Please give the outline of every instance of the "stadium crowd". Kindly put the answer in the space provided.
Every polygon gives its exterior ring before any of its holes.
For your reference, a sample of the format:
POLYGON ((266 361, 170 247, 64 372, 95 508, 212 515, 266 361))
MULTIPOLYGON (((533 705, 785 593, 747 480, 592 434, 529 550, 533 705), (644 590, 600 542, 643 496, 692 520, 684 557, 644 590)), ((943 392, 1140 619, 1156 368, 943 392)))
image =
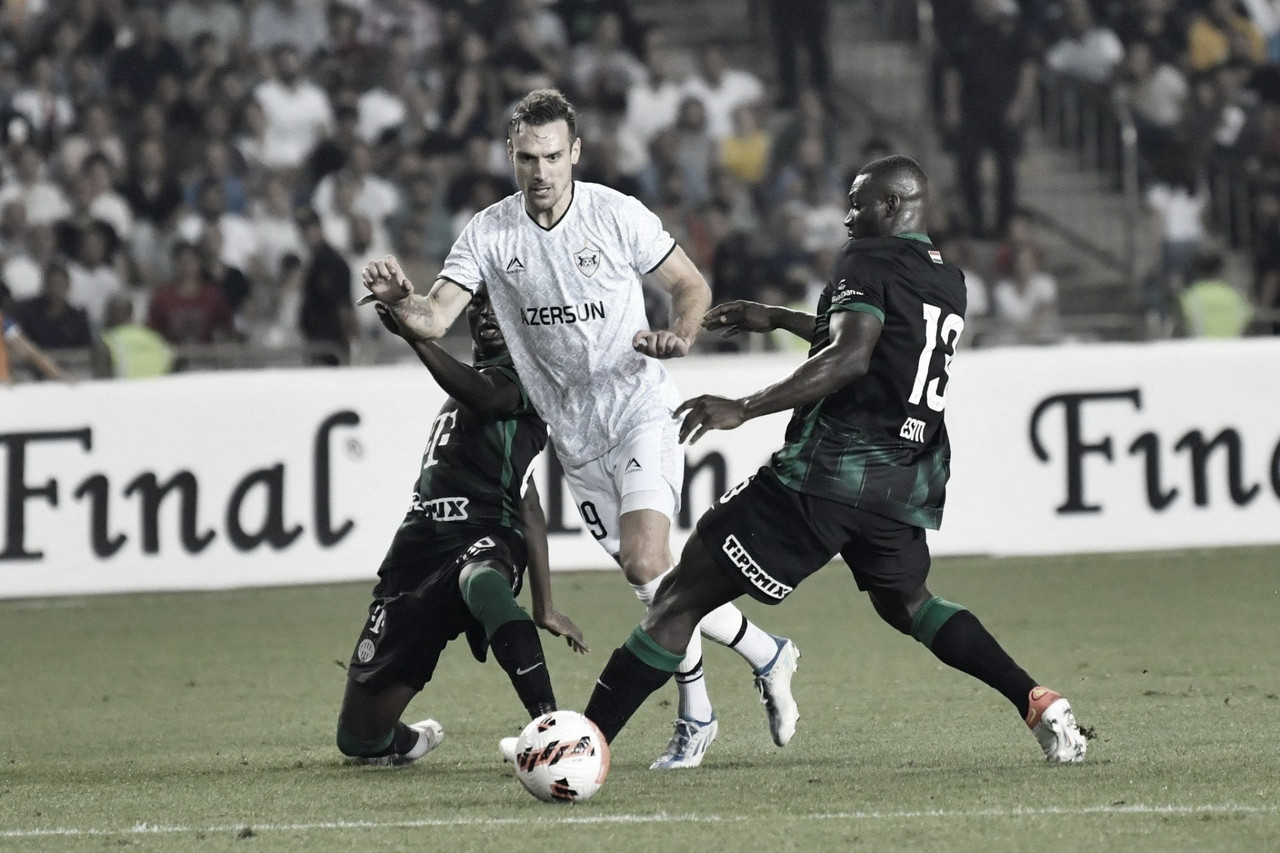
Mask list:
MULTIPOLYGON (((715 302, 738 297, 809 305, 845 235, 842 223, 851 169, 888 146, 879 139, 850 139, 835 118, 825 25, 831 0, 767 3, 776 62, 738 68, 715 44, 698 44, 640 20, 629 0, 30 0, 5 6, 0 42, 0 308, 7 337, 25 342, 4 372, 51 375, 20 355, 32 345, 52 357, 94 350, 97 375, 142 375, 172 370, 199 347, 235 341, 245 350, 325 365, 375 361, 382 332, 373 313, 353 310, 361 269, 369 259, 395 253, 414 281, 431 281, 455 236, 473 213, 515 189, 503 145, 510 106, 529 89, 556 85, 579 107, 584 152, 576 176, 634 194, 655 210, 712 283, 715 302)), ((942 53, 958 75, 986 73, 958 36, 988 20, 1016 18, 1026 59, 1040 72, 1079 75, 1130 98, 1140 129, 1148 192, 1169 234, 1164 266, 1153 274, 1151 309, 1162 311, 1196 256, 1183 245, 1194 221, 1214 231, 1195 210, 1198 185, 1175 166, 1227 151, 1258 181, 1258 227, 1272 229, 1258 246, 1257 304, 1276 305, 1280 291, 1280 105, 1274 60, 1280 53, 1280 13, 1266 0, 1250 0, 1246 18, 1227 0, 1116 0, 1110 3, 974 0, 937 5, 935 19, 955 24, 942 53)), ((1004 324, 989 341, 1054 341, 1054 283, 1011 191, 986 238, 1001 240, 995 268, 974 271, 973 314, 991 313, 1004 324)), ((948 138, 960 161, 991 141, 953 133, 948 138)), ((979 172, 961 169, 959 198, 971 202, 979 172)), ((976 220, 972 206, 952 216, 957 238, 976 220)), ((939 119, 950 134, 963 114, 939 119)))

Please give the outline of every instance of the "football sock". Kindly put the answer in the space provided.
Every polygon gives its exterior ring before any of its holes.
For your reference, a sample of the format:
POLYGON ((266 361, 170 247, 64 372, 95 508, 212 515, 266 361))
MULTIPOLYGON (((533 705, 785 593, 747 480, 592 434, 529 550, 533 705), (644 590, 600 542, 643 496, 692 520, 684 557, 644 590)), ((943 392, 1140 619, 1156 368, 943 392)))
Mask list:
POLYGON ((616 649, 598 679, 584 714, 599 726, 607 741, 611 742, 643 702, 670 678, 682 660, 682 656, 667 651, 651 639, 641 628, 637 627, 622 647, 616 649))
POLYGON ((933 596, 920 607, 913 620, 911 635, 927 647, 944 663, 982 681, 1005 696, 1025 719, 1029 706, 1029 692, 1037 683, 1019 667, 973 614, 958 605, 933 596))
POLYGON ((683 659, 674 674, 679 694, 678 710, 679 716, 701 722, 709 722, 714 715, 704 673, 701 637, 695 632, 691 637, 683 659))
POLYGON ((532 622, 531 618, 516 601, 509 581, 499 571, 485 567, 473 570, 461 585, 462 596, 469 610, 483 626, 487 637, 492 638, 496 630, 504 624, 520 620, 532 622))
MULTIPOLYGON (((702 663, 701 638, 695 633, 691 638, 684 658, 675 675, 679 697, 678 704, 680 716, 702 722, 712 720, 713 708, 709 695, 702 663)), ((658 588, 674 566, 645 584, 631 584, 636 595, 647 607, 652 604, 658 588)))
POLYGON ((726 603, 707 614, 699 624, 700 633, 718 644, 729 647, 749 662, 756 672, 763 670, 771 663, 778 653, 778 645, 773 636, 764 631, 752 622, 732 603, 726 603))
POLYGON ((410 752, 417 743, 421 734, 401 721, 397 721, 392 735, 393 739, 392 746, 395 754, 404 755, 410 752))
POLYGON ((389 754, 392 749, 396 732, 391 730, 385 736, 368 741, 358 739, 339 724, 336 733, 336 744, 341 753, 350 757, 363 758, 376 757, 389 754))
POLYGON ((532 621, 517 620, 503 623, 490 636, 490 646, 496 660, 507 674, 520 700, 532 718, 556 709, 556 704, 551 681, 537 630, 532 621))

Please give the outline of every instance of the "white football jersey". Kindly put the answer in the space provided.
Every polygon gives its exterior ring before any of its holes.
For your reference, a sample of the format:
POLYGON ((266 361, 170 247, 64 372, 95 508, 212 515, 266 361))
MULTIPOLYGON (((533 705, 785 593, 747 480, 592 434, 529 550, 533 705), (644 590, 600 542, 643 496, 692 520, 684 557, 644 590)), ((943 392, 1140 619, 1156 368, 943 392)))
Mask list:
POLYGON ((473 292, 485 284, 496 316, 531 402, 550 426, 557 453, 566 465, 575 467, 602 455, 640 424, 670 418, 680 399, 677 389, 661 363, 632 349, 635 332, 648 329, 640 277, 658 267, 677 245, 656 216, 636 199, 599 184, 575 182, 569 209, 555 225, 546 230, 531 219, 518 192, 474 215, 454 245, 439 275, 473 292))

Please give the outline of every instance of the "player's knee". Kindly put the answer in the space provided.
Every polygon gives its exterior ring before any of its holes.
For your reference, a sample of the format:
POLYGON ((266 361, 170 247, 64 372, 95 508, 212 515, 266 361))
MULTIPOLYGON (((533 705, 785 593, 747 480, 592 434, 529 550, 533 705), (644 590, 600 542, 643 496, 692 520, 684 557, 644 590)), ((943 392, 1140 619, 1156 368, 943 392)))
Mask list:
POLYGON ((624 551, 620 557, 620 564, 625 577, 634 586, 649 584, 659 578, 671 568, 669 556, 642 552, 628 553, 624 551))

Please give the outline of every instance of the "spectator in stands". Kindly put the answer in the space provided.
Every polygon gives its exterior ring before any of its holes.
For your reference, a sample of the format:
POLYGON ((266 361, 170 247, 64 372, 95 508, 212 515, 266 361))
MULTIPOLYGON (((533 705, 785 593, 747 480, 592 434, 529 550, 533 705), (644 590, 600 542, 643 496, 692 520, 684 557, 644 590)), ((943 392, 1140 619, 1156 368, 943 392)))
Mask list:
POLYGON ((1032 247, 1022 246, 1014 253, 1012 274, 997 281, 991 293, 994 306, 994 327, 988 338, 989 342, 997 344, 1047 344, 1061 340, 1061 324, 1058 312, 1056 279, 1051 273, 1041 268, 1037 252, 1032 247))
POLYGON ((180 220, 177 230, 183 240, 194 245, 198 244, 205 229, 209 227, 218 227, 221 234, 221 258, 226 265, 255 274, 259 247, 258 238, 247 218, 227 210, 223 185, 218 182, 208 182, 201 187, 195 209, 180 220))
MULTIPOLYGON (((278 44, 287 43, 294 47, 304 62, 309 61, 326 42, 329 35, 329 27, 326 17, 325 4, 300 0, 264 0, 250 12, 248 32, 248 45, 251 50, 258 53, 264 52, 278 44)), ((331 3, 334 7, 346 5, 342 3, 331 3)))
POLYGON ((562 19, 571 44, 575 45, 588 41, 596 31, 599 19, 606 15, 616 16, 620 25, 622 43, 634 52, 641 50, 644 30, 632 12, 633 0, 557 0, 553 8, 562 19))
MULTIPOLYGON (((357 134, 361 140, 371 145, 375 145, 394 136, 408 118, 408 107, 405 96, 413 86, 411 59, 397 56, 385 62, 377 83, 361 93, 357 101, 357 134)), ((396 40, 407 42, 407 37, 396 40)))
POLYGON ((326 241, 319 215, 313 209, 305 208, 298 212, 298 224, 309 252, 309 258, 304 271, 299 325, 307 342, 325 349, 312 356, 312 363, 326 365, 346 364, 350 359, 351 346, 358 334, 351 291, 351 269, 338 251, 326 241))
POLYGON ((1179 141, 1190 89, 1187 79, 1177 65, 1158 59, 1151 43, 1145 40, 1135 40, 1129 45, 1116 90, 1117 98, 1129 107, 1135 125, 1142 180, 1148 179, 1153 163, 1186 154, 1179 141))
POLYGON ((242 215, 247 213, 249 205, 249 191, 243 178, 238 172, 238 158, 230 144, 224 140, 214 139, 205 143, 203 164, 188 183, 184 191, 184 201, 191 208, 198 208, 205 185, 216 184, 220 186, 226 211, 233 214, 242 215))
POLYGON ((268 281, 274 278, 285 255, 292 254, 300 257, 306 253, 294 214, 295 200, 291 192, 291 185, 280 174, 272 173, 266 176, 260 193, 252 201, 249 223, 258 240, 258 258, 268 281))
POLYGON ((96 154, 104 158, 108 165, 113 182, 124 175, 127 164, 127 157, 123 138, 115 131, 111 112, 105 103, 93 103, 81 112, 76 130, 65 138, 59 150, 59 160, 63 174, 73 174, 80 171, 88 157, 96 154))
POLYGON ((1253 309, 1243 293, 1224 278, 1225 265, 1222 250, 1213 242, 1204 242, 1198 249, 1191 266, 1190 283, 1180 296, 1180 332, 1187 337, 1237 338, 1243 335, 1252 317, 1253 309))
POLYGON ((198 243, 202 274, 205 279, 218 287, 221 291, 234 320, 238 318, 243 307, 251 296, 252 286, 244 271, 226 263, 223 256, 222 234, 220 225, 212 224, 204 228, 198 243))
POLYGON ((300 326, 304 269, 299 255, 288 253, 280 258, 279 264, 266 284, 255 288, 243 313, 244 332, 248 342, 261 347, 280 348, 299 346, 305 342, 300 326))
POLYGON ((162 140, 157 137, 147 137, 135 149, 133 168, 121 187, 121 194, 128 204, 133 217, 134 227, 127 239, 129 255, 137 269, 141 285, 150 285, 168 277, 170 251, 169 240, 175 229, 183 198, 181 185, 168 167, 167 153, 162 140))
POLYGON ((93 375, 100 378, 147 378, 168 374, 174 368, 175 352, 167 340, 152 328, 135 320, 133 299, 127 294, 116 294, 107 302, 105 326, 93 345, 93 375))
POLYGON ((26 337, 17 321, 7 313, 10 307, 7 300, 0 299, 0 384, 8 385, 15 381, 15 367, 24 364, 29 365, 41 379, 60 380, 64 378, 56 363, 43 352, 40 348, 26 337))
POLYGON ((358 140, 351 148, 346 166, 337 172, 326 176, 317 186, 312 198, 312 207, 323 217, 341 214, 358 214, 369 218, 379 232, 385 234, 387 220, 398 211, 401 205, 400 193, 394 185, 374 172, 372 152, 368 143, 358 140), (340 208, 336 201, 335 191, 338 184, 344 181, 349 182, 353 188, 349 208, 340 208))
POLYGON ((27 221, 31 224, 49 224, 64 218, 70 214, 71 208, 68 198, 59 185, 47 177, 44 161, 38 149, 31 145, 23 145, 14 155, 15 161, 7 180, 0 187, 0 207, 13 199, 21 199, 25 205, 27 221))
POLYGON ((710 191, 710 173, 717 156, 718 144, 710 135, 704 103, 695 97, 686 96, 682 101, 672 130, 675 162, 682 175, 686 200, 690 209, 696 207, 708 198, 710 191))
POLYGON ((774 178, 786 168, 796 164, 808 139, 816 139, 821 147, 821 156, 824 163, 835 164, 838 154, 837 130, 817 90, 810 88, 801 92, 792 116, 781 125, 773 139, 770 158, 769 173, 774 178))
POLYGON ((971 0, 972 16, 958 31, 937 33, 943 50, 943 123, 947 141, 956 158, 957 175, 967 214, 967 228, 976 237, 1003 235, 1017 203, 1017 165, 1022 149, 1022 137, 1037 78, 1037 62, 1032 50, 1033 43, 1016 14, 1009 13, 999 0, 971 0), (997 183, 994 227, 989 226, 984 213, 984 189, 980 180, 982 154, 989 149, 996 159, 997 183))
POLYGON ((619 140, 620 167, 629 175, 636 175, 649 164, 649 147, 658 133, 674 126, 681 102, 684 96, 681 82, 673 74, 671 50, 665 31, 660 28, 652 28, 645 35, 644 62, 646 73, 632 83, 625 96, 625 109, 619 140))
POLYGON ((164 18, 164 30, 167 37, 178 46, 189 46, 198 35, 210 34, 218 50, 219 59, 225 62, 235 51, 244 34, 244 18, 237 5, 225 0, 178 0, 167 6, 164 18))
POLYGON ((497 71, 488 63, 489 51, 488 44, 479 33, 468 30, 462 35, 456 60, 447 66, 441 90, 442 99, 439 108, 439 132, 428 135, 424 145, 424 153, 430 154, 448 152, 467 137, 488 134, 488 120, 495 106, 498 95, 497 71))
POLYGON ((266 124, 264 135, 264 164, 270 168, 297 169, 320 140, 332 132, 334 123, 333 114, 328 94, 316 84, 305 77, 297 49, 289 44, 280 44, 272 50, 274 76, 254 87, 253 96, 262 105, 266 124))
POLYGON ((1168 321, 1172 319, 1172 307, 1177 295, 1188 285, 1191 266, 1198 248, 1206 238, 1209 196, 1199 179, 1194 162, 1188 156, 1174 157, 1161 161, 1146 192, 1147 206, 1151 213, 1154 233, 1160 253, 1159 265, 1144 278, 1144 302, 1149 332, 1156 336, 1164 336, 1169 330, 1168 321))
POLYGON ((369 45, 386 45, 396 31, 408 34, 413 60, 418 61, 441 44, 442 24, 441 15, 435 6, 425 0, 367 0, 362 6, 362 17, 359 38, 369 45))
MULTIPOLYGON (((13 299, 20 300, 38 295, 42 291, 47 266, 57 258, 57 244, 55 232, 52 226, 47 224, 23 225, 20 237, 5 253, 4 263, 0 270, 0 280, 6 284, 13 299)), ((15 205, 22 206, 20 201, 6 203, 6 210, 15 205)))
POLYGON ((91 347, 92 335, 88 316, 83 308, 69 301, 70 281, 67 269, 61 262, 54 261, 45 266, 42 290, 40 295, 16 302, 12 310, 14 320, 19 324, 28 340, 43 350, 79 349, 91 347))
POLYGON ((1175 0, 1130 0, 1122 8, 1115 20, 1114 30, 1127 49, 1138 42, 1144 42, 1149 46, 1153 62, 1179 68, 1185 63, 1187 52, 1187 26, 1175 8, 1175 0))
POLYGON ((1124 57, 1124 47, 1116 34, 1108 27, 1095 21, 1088 0, 1062 0, 1065 28, 1064 35, 1049 46, 1044 58, 1045 66, 1055 73, 1071 79, 1099 85, 1108 84, 1124 57))
POLYGON ((186 65, 179 49, 164 35, 158 10, 150 4, 138 4, 134 9, 129 26, 133 39, 131 43, 113 54, 108 69, 108 80, 117 115, 128 116, 134 114, 146 103, 153 99, 159 79, 165 74, 183 75, 186 65))
MULTIPOLYGON (((577 45, 573 50, 568 72, 574 99, 585 107, 594 107, 614 112, 625 111, 628 91, 636 84, 649 76, 649 70, 622 41, 622 21, 616 14, 606 13, 597 17, 589 40, 577 45)), ((521 83, 514 91, 528 91, 521 83)))
POLYGON ((701 47, 699 70, 684 82, 685 93, 701 100, 706 110, 708 132, 717 143, 732 132, 732 113, 739 105, 760 102, 765 94, 764 85, 758 76, 744 69, 730 67, 720 47, 712 42, 701 47))
POLYGON ((26 84, 13 94, 11 100, 11 107, 29 121, 33 134, 32 142, 42 152, 52 152, 72 126, 76 118, 75 110, 69 98, 60 91, 54 80, 54 66, 51 57, 44 53, 38 53, 30 58, 24 77, 26 84))
POLYGON ((232 314, 221 289, 203 275, 198 247, 190 242, 180 241, 173 246, 173 262, 174 276, 171 282, 157 288, 151 296, 147 324, 173 345, 204 344, 231 340, 234 333, 232 314))
POLYGON ((760 187, 766 176, 770 155, 771 136, 761 121, 759 108, 754 104, 744 104, 735 109, 733 115, 734 131, 720 142, 718 157, 718 165, 752 189, 760 187))
POLYGON ((73 258, 66 266, 69 279, 68 301, 85 309, 93 330, 103 329, 107 304, 113 295, 125 292, 125 285, 121 269, 115 259, 117 239, 113 228, 99 221, 92 221, 78 233, 73 258))
POLYGON ((1266 62, 1266 49, 1262 33, 1250 19, 1236 10, 1235 0, 1207 0, 1198 12, 1192 17, 1187 32, 1188 50, 1187 63, 1192 72, 1208 71, 1232 60, 1237 60, 1254 67, 1266 62))
POLYGON ((830 97, 829 35, 831 12, 831 0, 768 0, 768 12, 779 86, 777 106, 787 111, 792 108, 800 91, 798 65, 799 53, 804 52, 808 71, 808 85, 826 100, 830 97))

